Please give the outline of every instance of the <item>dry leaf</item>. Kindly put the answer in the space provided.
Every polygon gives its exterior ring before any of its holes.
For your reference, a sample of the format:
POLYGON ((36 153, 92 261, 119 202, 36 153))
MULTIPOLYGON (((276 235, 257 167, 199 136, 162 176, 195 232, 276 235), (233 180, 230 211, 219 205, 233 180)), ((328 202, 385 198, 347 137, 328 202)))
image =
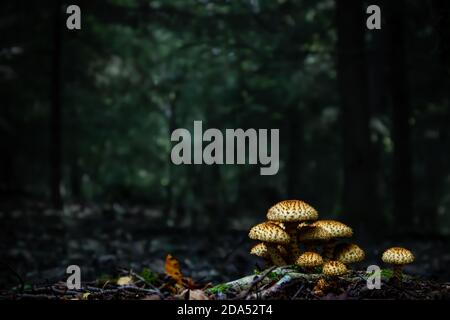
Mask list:
POLYGON ((176 281, 175 291, 179 291, 185 288, 190 289, 200 289, 202 286, 195 283, 192 278, 187 278, 183 277, 180 267, 179 263, 172 255, 168 254, 166 258, 165 265, 165 273, 169 276, 176 281))
POLYGON ((209 300, 209 298, 205 293, 204 291, 196 289, 197 290, 190 290, 189 295, 189 300, 209 300))
POLYGON ((192 278, 183 278, 183 286, 189 289, 198 289, 202 288, 202 286, 195 283, 192 278))
POLYGON ((168 254, 165 261, 165 273, 173 279, 179 284, 183 285, 183 277, 180 269, 180 265, 178 261, 170 254, 168 254))
POLYGON ((118 278, 117 283, 117 285, 123 286, 126 285, 130 285, 128 284, 132 283, 132 278, 129 276, 126 276, 118 278))

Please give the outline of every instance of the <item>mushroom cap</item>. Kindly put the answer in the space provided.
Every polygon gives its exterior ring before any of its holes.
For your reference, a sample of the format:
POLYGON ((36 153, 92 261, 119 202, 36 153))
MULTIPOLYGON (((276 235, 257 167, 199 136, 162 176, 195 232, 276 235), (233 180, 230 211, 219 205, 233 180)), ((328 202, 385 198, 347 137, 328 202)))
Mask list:
POLYGON ((323 260, 321 256, 317 253, 313 252, 304 252, 304 253, 300 255, 297 259, 296 264, 302 267, 310 268, 315 267, 321 266, 323 264, 323 260))
POLYGON ((341 245, 338 245, 338 246, 335 251, 335 259, 345 264, 355 263, 364 260, 365 257, 365 253, 363 249, 361 249, 358 245, 354 244, 345 244, 341 245))
POLYGON ((280 227, 275 224, 268 222, 263 222, 251 228, 249 234, 249 238, 256 240, 258 240, 269 243, 284 244, 288 244, 290 240, 289 235, 280 227))
POLYGON ((353 230, 348 226, 341 222, 333 220, 320 220, 313 223, 307 228, 304 227, 300 228, 299 241, 312 240, 329 240, 335 238, 347 238, 353 236, 353 230))
POLYGON ((255 255, 259 257, 265 258, 269 257, 269 252, 268 254, 267 246, 263 243, 261 242, 252 247, 250 251, 250 254, 255 255))
POLYGON ((280 227, 284 230, 286 230, 286 227, 283 222, 277 221, 267 221, 269 222, 276 225, 280 227))
POLYGON ((327 275, 328 276, 339 276, 343 275, 347 273, 347 268, 343 262, 333 260, 329 261, 324 264, 322 270, 323 274, 327 275))
POLYGON ((314 220, 318 219, 318 213, 313 207, 306 203, 300 200, 285 200, 276 204, 269 209, 267 215, 267 219, 276 221, 287 222, 297 222, 310 220, 314 220))
POLYGON ((382 257, 382 261, 388 264, 399 265, 403 265, 408 264, 413 262, 415 258, 411 251, 407 249, 400 247, 393 247, 389 249, 388 249, 383 253, 382 257))

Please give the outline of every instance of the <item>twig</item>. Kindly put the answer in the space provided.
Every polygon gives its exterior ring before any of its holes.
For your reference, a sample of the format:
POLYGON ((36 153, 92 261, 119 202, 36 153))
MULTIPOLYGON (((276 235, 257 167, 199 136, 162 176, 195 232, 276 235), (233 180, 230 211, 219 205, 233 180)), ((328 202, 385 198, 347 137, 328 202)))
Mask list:
POLYGON ((258 276, 251 282, 249 287, 248 289, 241 292, 235 299, 239 300, 244 298, 248 296, 249 292, 259 283, 264 279, 275 269, 276 269, 276 266, 272 266, 266 270, 258 276))

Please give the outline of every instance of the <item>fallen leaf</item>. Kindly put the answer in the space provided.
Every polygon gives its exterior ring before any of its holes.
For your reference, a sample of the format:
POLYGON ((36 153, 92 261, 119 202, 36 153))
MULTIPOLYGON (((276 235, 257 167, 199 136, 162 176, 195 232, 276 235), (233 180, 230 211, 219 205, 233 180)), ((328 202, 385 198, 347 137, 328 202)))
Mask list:
POLYGON ((192 278, 183 278, 182 281, 182 285, 187 288, 190 289, 199 289, 203 287, 204 286, 199 285, 194 282, 192 278))
POLYGON ((165 273, 173 279, 175 280, 177 285, 174 287, 178 290, 175 290, 179 292, 178 288, 179 289, 185 289, 183 288, 192 289, 198 289, 202 288, 202 286, 195 283, 192 278, 187 278, 183 277, 181 270, 180 265, 177 259, 175 259, 172 255, 168 254, 166 258, 165 265, 165 273))
POLYGON ((183 275, 182 275, 179 262, 170 254, 168 254, 165 261, 165 273, 179 284, 183 285, 183 275))
POLYGON ((195 290, 190 290, 189 295, 189 300, 210 300, 208 296, 206 295, 204 291, 197 289, 195 290))
POLYGON ((128 285, 132 282, 132 278, 129 276, 126 276, 118 278, 117 283, 117 285, 121 286, 128 285))

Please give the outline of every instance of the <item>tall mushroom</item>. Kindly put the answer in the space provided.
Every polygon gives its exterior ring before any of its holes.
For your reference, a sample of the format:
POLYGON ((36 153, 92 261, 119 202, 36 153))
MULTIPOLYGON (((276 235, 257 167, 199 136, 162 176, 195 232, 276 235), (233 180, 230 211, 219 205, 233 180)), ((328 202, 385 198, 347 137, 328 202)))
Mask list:
POLYGON ((364 250, 359 247, 358 245, 354 244, 341 244, 335 247, 334 259, 343 263, 347 265, 349 264, 356 263, 361 261, 365 259, 365 254, 364 250))
POLYGON ((305 252, 299 256, 296 262, 296 264, 303 268, 306 272, 311 273, 314 271, 314 268, 319 267, 323 264, 323 260, 321 256, 317 253, 313 252, 305 252))
POLYGON ((315 222, 309 225, 314 228, 309 228, 303 232, 299 236, 299 241, 310 241, 314 240, 324 242, 324 248, 323 257, 325 261, 331 260, 333 255, 333 251, 336 243, 336 240, 340 238, 350 238, 353 234, 353 230, 348 226, 341 222, 333 220, 320 220, 315 222))
POLYGON ((276 225, 272 223, 268 222, 264 222, 252 227, 249 233, 249 238, 256 240, 262 241, 265 245, 267 249, 267 252, 274 265, 279 266, 286 265, 286 262, 280 254, 277 248, 277 244, 288 244, 290 240, 289 236, 283 229, 276 225))
POLYGON ((402 275, 402 267, 413 262, 416 259, 410 250, 400 247, 393 247, 386 250, 382 255, 382 261, 388 264, 393 265, 394 273, 394 278, 398 285, 401 283, 402 275))
POLYGON ((297 227, 301 222, 313 220, 318 220, 318 213, 312 206, 300 200, 285 200, 276 204, 269 209, 267 215, 267 219, 273 221, 282 222, 286 231, 290 236, 289 251, 292 256, 290 262, 295 262, 300 254, 300 250, 298 245, 297 232, 297 227))

